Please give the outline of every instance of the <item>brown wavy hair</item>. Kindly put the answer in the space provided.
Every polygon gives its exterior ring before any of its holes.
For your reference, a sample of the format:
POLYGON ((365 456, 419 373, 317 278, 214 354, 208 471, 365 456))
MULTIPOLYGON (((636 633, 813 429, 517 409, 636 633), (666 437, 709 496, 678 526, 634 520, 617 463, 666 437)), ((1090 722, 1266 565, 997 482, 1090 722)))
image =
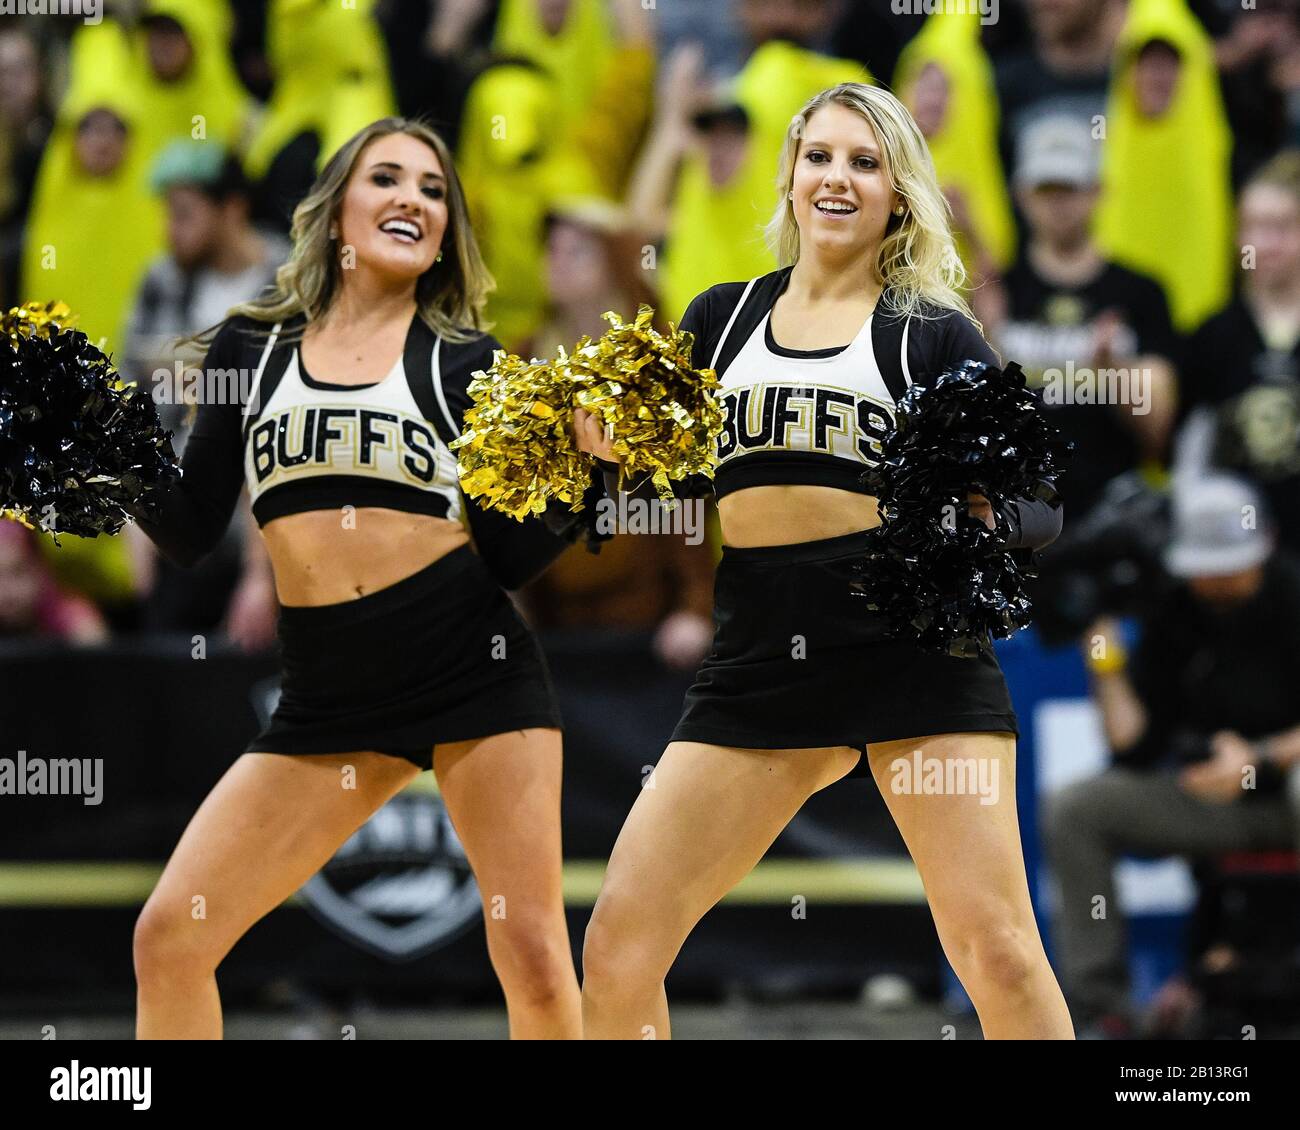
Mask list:
MULTIPOLYGON (((481 254, 470 223, 466 197, 448 145, 433 128, 422 120, 391 117, 378 120, 355 134, 329 159, 304 199, 294 209, 291 227, 292 253, 279 268, 267 294, 232 307, 225 318, 244 316, 268 326, 305 313, 304 327, 324 315, 342 285, 342 270, 329 230, 340 211, 346 189, 361 154, 373 140, 400 133, 424 142, 436 153, 447 181, 448 224, 442 243, 442 258, 416 280, 417 313, 429 328, 449 341, 464 342, 491 328, 482 314, 495 282, 481 254)), ((214 326, 184 340, 203 345, 220 327, 214 326)))

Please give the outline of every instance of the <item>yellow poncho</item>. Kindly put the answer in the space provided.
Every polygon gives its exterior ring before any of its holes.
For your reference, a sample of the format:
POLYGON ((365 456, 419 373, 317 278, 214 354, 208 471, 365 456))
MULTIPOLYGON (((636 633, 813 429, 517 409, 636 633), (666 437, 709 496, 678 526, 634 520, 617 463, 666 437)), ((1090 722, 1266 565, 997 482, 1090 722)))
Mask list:
MULTIPOLYGON (((927 65, 938 65, 949 86, 946 114, 939 131, 927 140, 941 187, 958 191, 964 198, 974 233, 1000 269, 1009 266, 1015 256, 1015 226, 998 147, 999 113, 991 64, 980 42, 980 19, 973 7, 968 14, 937 12, 929 16, 919 34, 903 49, 894 78, 895 90, 910 110, 917 80, 927 65)), ((975 268, 970 245, 958 235, 958 249, 968 269, 975 268)))
POLYGON ((469 92, 460 133, 457 167, 466 192, 474 233, 497 285, 485 311, 496 335, 509 350, 534 333, 543 321, 546 301, 542 220, 549 205, 557 197, 574 191, 574 155, 556 145, 551 130, 555 112, 555 86, 546 74, 525 66, 510 64, 492 67, 475 81, 469 92))
POLYGON ((82 25, 73 38, 71 84, 62 102, 37 175, 23 249, 20 296, 23 301, 61 298, 78 316, 77 326, 111 352, 122 344, 125 321, 146 265, 164 247, 164 209, 147 185, 149 154, 142 149, 139 134, 142 111, 137 94, 120 80, 129 50, 126 37, 119 25, 106 21, 98 25, 82 25), (76 125, 90 110, 106 107, 128 124, 124 159, 115 171, 104 177, 91 177, 82 168, 75 154, 76 125))
MULTIPOLYGON (((110 352, 122 344, 124 323, 149 260, 164 247, 164 214, 161 202, 147 188, 148 163, 139 143, 139 93, 124 82, 130 50, 127 35, 119 25, 107 20, 97 25, 81 25, 75 32, 71 47, 69 88, 60 106, 38 173, 24 246, 20 300, 62 298, 78 316, 76 325, 110 352), (107 177, 89 177, 81 168, 74 150, 75 127, 87 112, 100 107, 109 109, 129 125, 125 154, 119 167, 107 177)), ((44 533, 37 539, 60 583, 99 602, 119 603, 133 596, 133 575, 126 538, 120 536, 89 539, 60 534, 61 549, 44 533)))
POLYGON ((367 124, 396 113, 384 44, 373 14, 374 0, 357 0, 353 6, 316 0, 273 0, 268 15, 268 52, 274 74, 274 87, 265 114, 258 124, 244 161, 252 179, 262 178, 281 149, 303 132, 315 132, 321 140, 318 166, 322 166, 339 147, 367 124))
POLYGON ((1229 297, 1232 277, 1233 205, 1230 178, 1231 136, 1215 70, 1212 41, 1182 0, 1133 0, 1123 29, 1106 118, 1107 136, 1103 147, 1102 196, 1095 224, 1096 239, 1109 257, 1162 283, 1176 328, 1187 332, 1224 305, 1229 297), (1155 39, 1169 41, 1181 55, 1181 67, 1171 105, 1160 119, 1142 117, 1136 104, 1133 70, 1140 47, 1155 39))
POLYGON ((538 16, 538 0, 502 0, 492 43, 493 49, 501 54, 522 56, 535 63, 548 73, 556 84, 553 117, 548 128, 558 133, 569 131, 590 106, 615 44, 605 0, 571 0, 564 22, 556 35, 548 35, 538 16))
POLYGON ((675 193, 663 259, 663 305, 670 318, 677 319, 696 295, 717 282, 747 280, 777 268, 775 258, 765 245, 762 231, 778 204, 777 174, 780 151, 791 119, 814 94, 845 81, 872 82, 871 76, 857 62, 817 54, 785 41, 770 41, 755 51, 735 81, 735 96, 750 117, 750 138, 747 154, 730 182, 718 188, 711 184, 705 155, 693 152, 685 159, 675 193))
POLYGON ((147 62, 146 32, 140 28, 133 37, 133 57, 131 74, 140 87, 140 136, 147 151, 154 156, 178 137, 216 141, 228 148, 237 148, 253 102, 238 78, 229 51, 233 23, 227 0, 146 0, 142 14, 171 17, 184 28, 194 53, 187 71, 176 82, 164 83, 155 77, 147 62))

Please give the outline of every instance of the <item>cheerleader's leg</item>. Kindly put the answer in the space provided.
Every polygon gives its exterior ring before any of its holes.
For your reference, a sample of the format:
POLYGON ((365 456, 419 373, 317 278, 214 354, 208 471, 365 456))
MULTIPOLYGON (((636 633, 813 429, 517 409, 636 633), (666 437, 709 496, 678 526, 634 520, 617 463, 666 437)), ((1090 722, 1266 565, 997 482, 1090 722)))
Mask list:
POLYGON ((852 771, 862 752, 848 747, 790 750, 741 749, 691 742, 670 742, 632 808, 615 845, 586 934, 583 955, 583 1017, 585 1038, 666 1039, 670 1034, 664 979, 686 938, 702 916, 751 871, 809 796, 852 771))
POLYGON ((560 820, 561 806, 562 735, 558 729, 531 728, 463 742, 440 744, 434 750, 434 769, 441 794, 480 889, 489 954, 506 998, 512 1039, 579 1039, 582 1035, 579 991, 563 901, 563 863, 560 820))
POLYGON ((134 937, 138 1038, 220 1039, 223 1019, 214 971, 235 943, 251 926, 296 891, 330 859, 346 839, 420 771, 403 758, 372 752, 320 755, 244 754, 229 768, 191 819, 138 919, 134 937))
POLYGON ((1015 776, 1015 736, 997 731, 941 734, 869 744, 868 755, 871 771, 920 874, 943 949, 976 1008, 985 1038, 1073 1039, 1073 1029, 1064 998, 1045 954, 1031 904, 1017 818, 1015 776))

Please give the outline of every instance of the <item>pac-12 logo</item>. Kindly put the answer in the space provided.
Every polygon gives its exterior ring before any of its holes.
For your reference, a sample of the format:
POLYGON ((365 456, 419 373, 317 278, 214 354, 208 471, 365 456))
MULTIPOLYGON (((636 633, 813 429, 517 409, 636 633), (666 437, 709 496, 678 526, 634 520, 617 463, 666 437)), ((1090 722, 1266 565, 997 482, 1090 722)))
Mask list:
POLYGON ((894 425, 893 405, 850 389, 761 383, 728 391, 719 399, 724 411, 724 428, 718 438, 717 457, 722 461, 734 455, 766 450, 792 450, 821 453, 874 464, 882 456, 882 441, 894 425))

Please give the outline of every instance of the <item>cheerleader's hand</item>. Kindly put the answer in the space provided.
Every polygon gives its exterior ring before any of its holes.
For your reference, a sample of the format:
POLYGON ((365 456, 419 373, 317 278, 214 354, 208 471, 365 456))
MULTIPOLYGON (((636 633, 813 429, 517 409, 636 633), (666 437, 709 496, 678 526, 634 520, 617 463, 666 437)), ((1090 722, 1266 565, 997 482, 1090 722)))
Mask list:
POLYGON ((611 438, 597 416, 581 408, 576 408, 574 414, 574 438, 580 450, 586 451, 607 462, 622 466, 622 460, 614 451, 611 438))
POLYGON ((983 521, 987 528, 991 530, 996 529, 996 522, 989 499, 982 495, 969 492, 967 496, 968 504, 968 512, 971 516, 983 521))

